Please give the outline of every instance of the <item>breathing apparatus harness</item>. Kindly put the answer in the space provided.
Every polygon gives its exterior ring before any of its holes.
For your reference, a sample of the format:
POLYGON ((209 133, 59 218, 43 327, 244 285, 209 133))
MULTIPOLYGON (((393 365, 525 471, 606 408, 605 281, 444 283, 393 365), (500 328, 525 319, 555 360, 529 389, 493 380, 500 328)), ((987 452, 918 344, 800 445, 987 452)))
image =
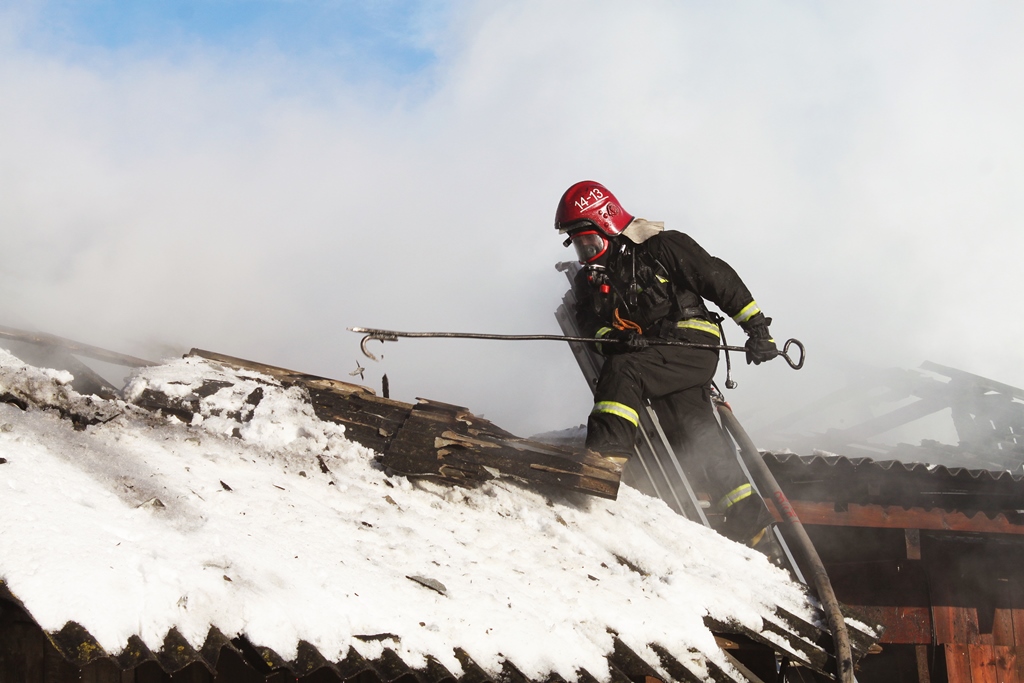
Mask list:
MULTIPOLYGON (((638 297, 643 290, 637 279, 636 250, 627 240, 617 240, 609 238, 607 247, 596 256, 583 263, 582 267, 586 274, 587 279, 602 296, 609 296, 614 292, 626 308, 627 315, 639 305, 638 297), (624 283, 625 293, 616 284, 605 265, 597 262, 610 258, 614 255, 630 258, 630 278, 628 283, 624 283)), ((694 306, 685 308, 681 312, 681 321, 695 318, 706 319, 717 327, 726 363, 726 387, 731 390, 738 385, 732 378, 731 356, 723 325, 724 317, 703 307, 694 306)), ((615 307, 611 324, 615 329, 622 330, 632 329, 642 336, 643 330, 639 324, 620 315, 619 308, 615 307)), ((676 321, 668 321, 670 325, 661 325, 667 331, 675 328, 676 321)))

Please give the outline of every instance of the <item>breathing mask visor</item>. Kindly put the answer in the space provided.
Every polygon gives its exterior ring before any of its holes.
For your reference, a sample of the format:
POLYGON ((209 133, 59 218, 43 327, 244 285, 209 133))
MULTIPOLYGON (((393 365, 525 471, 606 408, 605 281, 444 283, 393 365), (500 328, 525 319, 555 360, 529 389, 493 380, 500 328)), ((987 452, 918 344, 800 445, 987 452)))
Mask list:
MULTIPOLYGON (((598 232, 593 230, 587 230, 574 233, 570 235, 567 241, 571 243, 575 248, 580 263, 585 265, 592 264, 607 252, 609 246, 609 242, 605 236, 598 232)), ((564 246, 569 246, 568 243, 564 246)))

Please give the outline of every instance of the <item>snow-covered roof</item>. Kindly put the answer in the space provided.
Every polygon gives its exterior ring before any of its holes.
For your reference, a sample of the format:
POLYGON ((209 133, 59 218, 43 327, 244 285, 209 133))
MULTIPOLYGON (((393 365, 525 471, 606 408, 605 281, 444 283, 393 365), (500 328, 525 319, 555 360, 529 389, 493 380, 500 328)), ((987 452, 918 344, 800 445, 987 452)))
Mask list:
POLYGON ((539 493, 502 477, 471 489, 386 475, 370 450, 346 439, 343 426, 317 419, 304 389, 257 372, 191 357, 137 370, 125 389, 126 401, 83 396, 71 389, 69 373, 37 368, 0 349, 0 582, 45 631, 56 634, 72 623, 89 635, 99 655, 117 656, 132 644, 157 652, 170 635, 198 653, 214 634, 247 642, 289 663, 311 647, 328 663, 356 656, 374 661, 392 652, 414 670, 438 664, 459 677, 468 659, 492 676, 511 666, 530 679, 578 678, 582 669, 601 681, 610 679, 609 656, 619 645, 637 654, 666 680, 679 679, 664 668, 668 659, 703 680, 711 667, 744 681, 717 643, 708 623, 729 624, 792 650, 780 620, 820 624, 820 614, 805 588, 761 556, 673 513, 665 504, 623 486, 616 502, 572 493, 539 493), (130 401, 149 390, 171 395, 195 395, 205 385, 191 424, 140 409, 130 401))

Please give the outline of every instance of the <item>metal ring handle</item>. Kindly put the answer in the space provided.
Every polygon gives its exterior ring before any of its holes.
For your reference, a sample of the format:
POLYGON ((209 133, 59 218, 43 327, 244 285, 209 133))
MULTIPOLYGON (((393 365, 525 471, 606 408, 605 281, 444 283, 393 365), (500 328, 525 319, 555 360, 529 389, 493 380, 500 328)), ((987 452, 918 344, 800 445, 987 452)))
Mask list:
POLYGON ((779 354, 784 358, 791 368, 798 370, 803 367, 805 358, 805 350, 804 346, 799 340, 791 338, 785 342, 783 349, 779 354), (800 353, 798 359, 795 361, 788 355, 791 345, 798 347, 800 353))

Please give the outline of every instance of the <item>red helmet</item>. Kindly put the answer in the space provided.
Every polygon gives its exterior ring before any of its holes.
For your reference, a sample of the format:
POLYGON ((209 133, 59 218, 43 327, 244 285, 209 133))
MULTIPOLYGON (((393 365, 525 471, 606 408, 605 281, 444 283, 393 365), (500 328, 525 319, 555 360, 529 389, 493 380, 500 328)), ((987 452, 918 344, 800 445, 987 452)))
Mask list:
POLYGON ((583 228, 595 228, 609 238, 621 234, 634 217, 623 209, 614 195, 601 184, 593 181, 581 181, 571 186, 563 195, 556 210, 555 227, 561 234, 583 228))

